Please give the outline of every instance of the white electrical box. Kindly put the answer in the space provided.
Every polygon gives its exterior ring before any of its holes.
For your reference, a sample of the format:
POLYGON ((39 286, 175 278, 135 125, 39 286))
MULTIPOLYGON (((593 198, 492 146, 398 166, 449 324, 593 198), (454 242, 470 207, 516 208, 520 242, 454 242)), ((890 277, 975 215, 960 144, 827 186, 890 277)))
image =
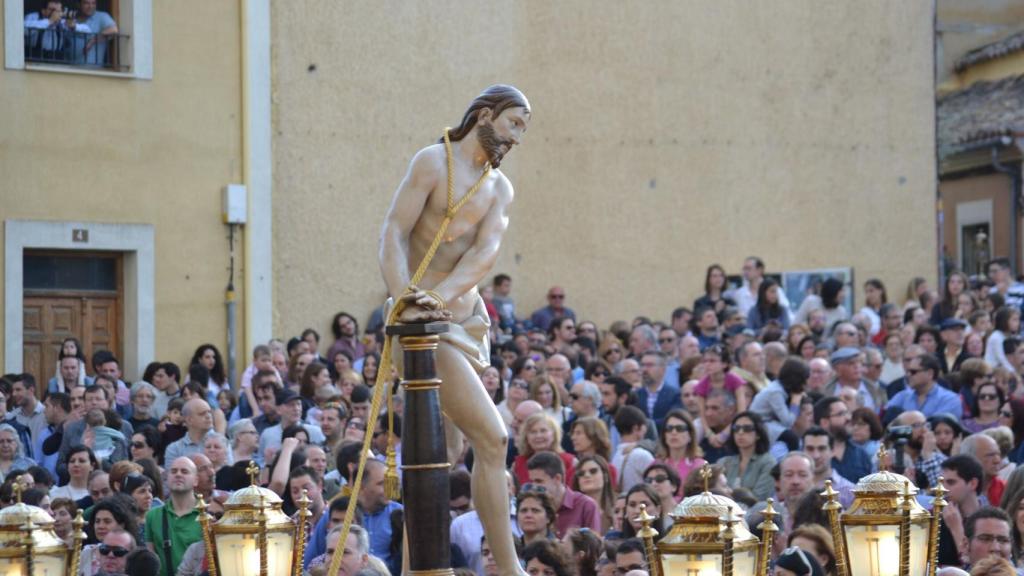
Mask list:
POLYGON ((229 184, 224 188, 223 205, 223 221, 227 224, 245 224, 247 219, 247 193, 246 186, 241 184, 229 184))

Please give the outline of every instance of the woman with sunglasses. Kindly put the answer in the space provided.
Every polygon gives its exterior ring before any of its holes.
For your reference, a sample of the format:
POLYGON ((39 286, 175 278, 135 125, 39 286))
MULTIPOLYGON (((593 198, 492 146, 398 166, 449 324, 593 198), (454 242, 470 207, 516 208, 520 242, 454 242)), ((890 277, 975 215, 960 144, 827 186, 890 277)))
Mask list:
POLYGON ((614 515, 615 501, 614 481, 611 476, 610 465, 606 459, 599 455, 581 457, 571 487, 576 491, 586 495, 596 502, 602 514, 601 521, 601 531, 605 533, 615 529, 614 515))
POLYGON ((695 431, 696 429, 692 418, 686 410, 674 409, 666 415, 663 426, 659 432, 659 440, 656 460, 673 468, 679 478, 686 478, 690 471, 702 467, 705 462, 695 431))
POLYGON ((732 455, 724 457, 718 461, 724 469, 729 485, 733 488, 744 488, 750 490, 758 500, 764 500, 774 493, 775 486, 771 471, 776 462, 769 452, 770 443, 766 430, 759 416, 751 412, 741 412, 733 418, 727 446, 732 455))
POLYGON ((673 511, 679 500, 678 496, 681 492, 681 480, 677 472, 672 468, 662 463, 655 463, 650 465, 644 473, 644 483, 652 487, 661 499, 660 504, 662 509, 668 511, 673 511))
POLYGON ((550 496, 545 490, 543 486, 527 483, 518 494, 516 501, 516 522, 522 534, 520 544, 524 547, 537 541, 552 540, 556 537, 554 530, 556 518, 556 512, 550 496))
POLYGON ((521 402, 529 399, 529 384, 527 380, 521 378, 513 377, 508 386, 506 397, 497 406, 498 410, 507 426, 511 427, 514 420, 514 412, 521 402))
POLYGON ((1017 397, 1012 397, 1005 402, 1000 411, 1000 424, 1009 427, 1013 433, 1014 437, 1014 448, 1008 456, 1010 461, 1016 464, 1024 463, 1024 399, 1017 397))
POLYGON ((608 333, 602 339, 598 347, 598 359, 612 374, 621 360, 625 358, 622 343, 613 333, 608 333))
MULTIPOLYGON (((974 417, 975 397, 980 387, 984 384, 994 382, 994 371, 991 364, 979 358, 969 358, 960 365, 960 387, 958 391, 962 399, 963 409, 962 418, 974 417)), ((954 416, 961 416, 959 413, 954 416)))
POLYGON ((973 416, 963 419, 963 427, 970 433, 977 433, 987 429, 999 426, 1000 410, 1005 402, 1005 396, 1002 390, 993 382, 987 381, 978 386, 971 408, 973 416))
POLYGON ((231 443, 231 454, 230 461, 256 460, 258 464, 263 460, 258 453, 259 438, 259 434, 251 419, 245 418, 233 423, 228 430, 228 437, 231 443))

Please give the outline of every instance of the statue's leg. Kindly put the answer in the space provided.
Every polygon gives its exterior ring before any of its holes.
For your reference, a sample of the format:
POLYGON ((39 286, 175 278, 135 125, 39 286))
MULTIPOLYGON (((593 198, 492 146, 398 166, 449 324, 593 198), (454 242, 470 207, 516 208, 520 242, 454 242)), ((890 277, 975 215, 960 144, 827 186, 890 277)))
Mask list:
POLYGON ((461 352, 442 341, 437 353, 437 373, 442 380, 441 391, 442 409, 467 438, 474 450, 474 464, 471 483, 472 498, 501 574, 507 576, 523 574, 516 556, 510 522, 510 512, 504 463, 507 449, 508 435, 506 427, 492 400, 488 396, 476 372, 461 352))

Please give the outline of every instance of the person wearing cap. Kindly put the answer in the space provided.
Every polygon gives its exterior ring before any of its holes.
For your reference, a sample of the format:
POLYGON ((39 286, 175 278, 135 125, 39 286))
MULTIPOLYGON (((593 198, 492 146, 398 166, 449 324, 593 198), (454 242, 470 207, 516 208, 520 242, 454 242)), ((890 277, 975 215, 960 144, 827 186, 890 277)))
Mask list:
POLYGON ((944 412, 955 414, 963 414, 962 403, 960 396, 937 383, 941 368, 938 359, 928 354, 922 354, 908 363, 906 367, 908 388, 901 391, 891 398, 885 409, 897 407, 905 411, 919 411, 924 414, 926 418, 944 412))
POLYGON ((942 341, 937 352, 942 374, 958 371, 963 361, 970 357, 964 345, 967 323, 962 319, 952 317, 944 319, 940 326, 940 336, 942 341))
POLYGON ((186 429, 186 434, 166 447, 164 458, 164 462, 172 462, 177 458, 203 452, 205 437, 214 430, 212 409, 205 400, 198 398, 192 398, 186 402, 182 410, 182 415, 186 429))
POLYGON ((863 353, 857 348, 851 347, 842 347, 832 353, 830 359, 836 378, 826 386, 824 391, 826 396, 838 396, 841 389, 848 388, 856 391, 860 405, 878 412, 886 401, 886 392, 874 382, 863 379, 864 367, 863 353))
MULTIPOLYGON (((279 450, 281 446, 282 432, 285 428, 301 422, 302 414, 302 398, 294 391, 289 388, 285 388, 277 392, 276 399, 277 412, 280 418, 279 422, 273 426, 267 428, 260 434, 259 453, 269 462, 267 455, 268 448, 274 451, 279 450)), ((309 443, 322 446, 325 438, 320 428, 303 423, 302 425, 309 435, 309 443)))

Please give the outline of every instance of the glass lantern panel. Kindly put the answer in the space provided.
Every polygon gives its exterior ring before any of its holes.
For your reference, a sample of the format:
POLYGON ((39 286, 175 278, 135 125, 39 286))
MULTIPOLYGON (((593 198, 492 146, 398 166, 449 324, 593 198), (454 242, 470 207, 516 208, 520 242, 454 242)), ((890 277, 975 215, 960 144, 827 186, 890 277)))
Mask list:
POLYGON ((8 558, 6 559, 0 559, 0 576, 23 576, 25 569, 25 563, 24 558, 8 558))
POLYGON ((293 549, 294 542, 293 537, 293 533, 272 533, 268 535, 268 564, 269 570, 268 574, 277 576, 290 574, 292 569, 293 549))
POLYGON ((747 550, 734 553, 734 576, 748 575, 752 575, 756 574, 758 552, 756 547, 747 550))
POLYGON ((897 576, 899 571, 899 527, 895 525, 861 526, 852 526, 848 525, 844 527, 851 567, 850 573, 860 576, 897 576))
POLYGON ((910 574, 926 574, 928 558, 929 538, 929 524, 911 524, 910 541, 911 548, 910 553, 910 574))
POLYGON ((250 576, 259 574, 260 560, 256 536, 249 534, 219 534, 214 536, 218 562, 219 572, 224 576, 250 576))
MULTIPOLYGON (((721 555, 713 554, 664 554, 662 558, 664 573, 673 576, 721 576, 722 572, 721 561, 721 555)), ((738 575, 745 573, 739 572, 733 572, 738 575)), ((752 570, 744 574, 753 574, 752 570)))
POLYGON ((66 558, 64 554, 58 555, 40 555, 36 556, 34 561, 35 569, 34 576, 64 576, 65 572, 66 558))

